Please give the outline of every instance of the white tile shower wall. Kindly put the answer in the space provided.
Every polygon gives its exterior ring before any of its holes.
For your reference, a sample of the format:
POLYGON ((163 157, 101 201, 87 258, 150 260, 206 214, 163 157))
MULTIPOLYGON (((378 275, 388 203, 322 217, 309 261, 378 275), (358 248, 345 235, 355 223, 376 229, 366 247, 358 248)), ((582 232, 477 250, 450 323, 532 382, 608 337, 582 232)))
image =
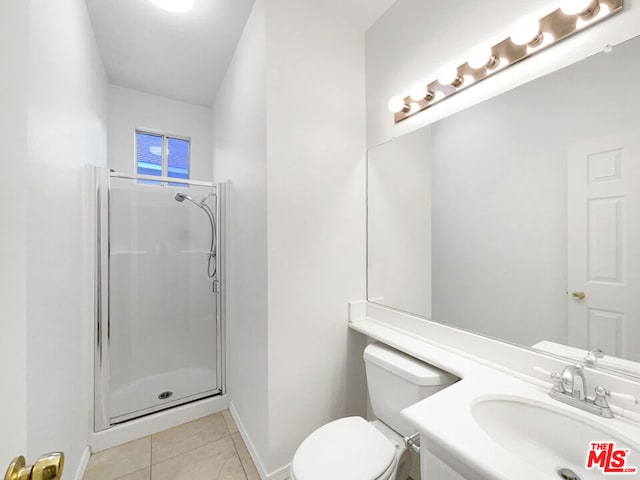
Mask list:
POLYGON ((460 64, 467 60, 468 52, 478 43, 485 41, 495 43, 507 37, 515 21, 525 14, 545 14, 557 8, 558 2, 554 0, 525 0, 514 2, 509 0, 426 2, 419 0, 398 0, 367 33, 367 144, 371 147, 425 125, 519 85, 600 51, 608 44, 614 45, 640 34, 640 9, 636 2, 625 2, 625 12, 583 33, 575 36, 497 75, 398 125, 394 125, 392 116, 387 108, 388 99, 394 95, 406 94, 413 83, 421 80, 428 81, 435 79, 440 66, 450 62, 460 64))
POLYGON ((0 436, 0 466, 4 466, 15 456, 26 453, 27 445, 26 426, 26 344, 27 340, 26 321, 26 246, 27 134, 27 96, 26 67, 28 12, 28 3, 20 0, 0 2, 0 56, 3 60, 3 66, 0 70, 0 130, 3 144, 2 173, 0 177, 0 217, 1 221, 0 250, 0 321, 2 328, 0 339, 0 394, 3 406, 0 412, 0 423, 3 432, 0 436))
POLYGON ((265 77, 266 45, 264 0, 256 0, 235 53, 217 95, 213 110, 214 157, 213 166, 215 182, 227 181, 227 269, 227 329, 229 345, 228 389, 236 412, 245 429, 247 445, 253 445, 251 451, 258 469, 267 458, 267 326, 266 167, 266 104, 265 77))
POLYGON ((67 454, 66 469, 72 477, 80 462, 89 437, 90 374, 92 353, 88 348, 93 314, 85 295, 87 282, 83 238, 83 167, 87 162, 106 167, 107 79, 96 44, 84 0, 30 0, 29 5, 28 33, 29 37, 28 66, 28 146, 27 279, 27 333, 29 341, 27 352, 27 452, 28 460, 33 461, 42 453, 61 450, 67 454))
POLYGON ((195 180, 211 181, 212 175, 212 132, 211 128, 212 118, 211 108, 179 101, 118 86, 109 85, 109 133, 108 137, 109 155, 108 163, 110 168, 127 173, 135 173, 135 137, 134 133, 136 128, 147 129, 178 135, 191 137, 191 178, 195 180))

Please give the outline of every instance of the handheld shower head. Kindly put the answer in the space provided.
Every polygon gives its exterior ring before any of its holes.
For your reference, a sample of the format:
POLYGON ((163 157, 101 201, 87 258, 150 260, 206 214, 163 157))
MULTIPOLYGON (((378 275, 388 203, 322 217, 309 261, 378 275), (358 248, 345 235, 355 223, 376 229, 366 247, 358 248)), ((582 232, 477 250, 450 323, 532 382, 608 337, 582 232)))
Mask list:
POLYGON ((178 192, 177 194, 176 192, 174 199, 179 202, 183 202, 186 199, 192 202, 192 203, 196 203, 190 196, 180 192, 178 192))
POLYGON ((210 223, 211 229, 211 239, 210 248, 208 256, 207 271, 208 277, 214 279, 217 271, 216 256, 216 242, 217 228, 214 214, 211 209, 206 203, 209 196, 215 196, 215 193, 210 193, 201 199, 200 203, 194 201, 192 197, 182 192, 177 192, 174 197, 175 201, 182 203, 185 199, 192 203, 202 210, 206 215, 210 223))

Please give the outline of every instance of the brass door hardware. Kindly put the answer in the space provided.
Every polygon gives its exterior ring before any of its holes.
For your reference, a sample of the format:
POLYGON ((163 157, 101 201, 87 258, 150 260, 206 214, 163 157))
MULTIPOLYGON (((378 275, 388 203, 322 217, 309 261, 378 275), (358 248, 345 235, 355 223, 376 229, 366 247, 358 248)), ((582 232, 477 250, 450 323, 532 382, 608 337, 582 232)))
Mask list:
POLYGON ((576 291, 572 292, 572 297, 575 299, 579 300, 583 300, 586 296, 587 295, 583 292, 579 291, 576 291))
POLYGON ((61 478, 64 464, 64 454, 60 451, 43 455, 31 466, 26 466, 26 462, 23 456, 16 457, 10 464, 5 475, 4 480, 58 480, 61 478))

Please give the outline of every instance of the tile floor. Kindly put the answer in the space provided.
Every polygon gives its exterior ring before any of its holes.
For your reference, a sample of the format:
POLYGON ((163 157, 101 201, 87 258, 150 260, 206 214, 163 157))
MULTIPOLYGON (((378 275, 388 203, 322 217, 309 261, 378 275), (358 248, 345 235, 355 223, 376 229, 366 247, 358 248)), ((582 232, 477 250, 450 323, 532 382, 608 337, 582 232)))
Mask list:
POLYGON ((84 476, 84 480, 177 480, 196 479, 219 480, 259 480, 259 476, 233 420, 229 412, 225 411, 92 455, 84 476))

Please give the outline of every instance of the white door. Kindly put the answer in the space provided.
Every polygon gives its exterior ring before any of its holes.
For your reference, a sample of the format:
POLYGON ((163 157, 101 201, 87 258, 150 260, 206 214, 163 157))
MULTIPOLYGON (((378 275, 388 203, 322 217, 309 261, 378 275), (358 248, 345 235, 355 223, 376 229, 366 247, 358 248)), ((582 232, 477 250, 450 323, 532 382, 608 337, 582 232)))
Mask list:
POLYGON ((569 345, 585 349, 600 348, 608 355, 640 361, 640 132, 630 132, 594 139, 570 146, 568 158, 568 335, 569 345))

